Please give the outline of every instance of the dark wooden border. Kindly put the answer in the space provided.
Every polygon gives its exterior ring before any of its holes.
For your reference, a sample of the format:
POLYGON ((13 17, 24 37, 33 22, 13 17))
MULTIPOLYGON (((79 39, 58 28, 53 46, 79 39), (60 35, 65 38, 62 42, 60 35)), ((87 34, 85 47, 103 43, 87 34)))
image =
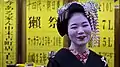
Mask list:
POLYGON ((115 55, 114 59, 115 57, 114 62, 114 67, 120 67, 120 63, 119 65, 120 60, 119 55, 120 57, 120 8, 116 8, 115 6, 115 41, 114 39, 115 47, 115 55))
POLYGON ((25 10, 26 6, 26 0, 16 0, 17 2, 16 3, 17 7, 16 8, 17 14, 16 12, 17 16, 16 15, 17 23, 17 37, 16 35, 17 42, 16 40, 17 44, 16 50, 17 56, 16 55, 17 58, 17 63, 21 64, 19 63, 25 63, 26 57, 26 27, 25 29, 26 23, 26 8, 25 10))

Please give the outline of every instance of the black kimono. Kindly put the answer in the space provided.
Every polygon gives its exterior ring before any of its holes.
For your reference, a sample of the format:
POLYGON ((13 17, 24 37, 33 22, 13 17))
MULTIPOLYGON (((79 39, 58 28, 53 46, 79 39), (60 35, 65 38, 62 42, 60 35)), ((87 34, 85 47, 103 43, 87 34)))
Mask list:
POLYGON ((85 64, 84 65, 81 61, 80 62, 74 54, 73 56, 73 52, 72 54, 68 49, 62 48, 62 49, 58 51, 54 58, 50 58, 48 63, 47 67, 108 67, 108 64, 107 66, 105 59, 104 61, 104 57, 103 60, 101 60, 102 56, 98 55, 94 52, 90 50, 90 53, 87 60, 85 64))

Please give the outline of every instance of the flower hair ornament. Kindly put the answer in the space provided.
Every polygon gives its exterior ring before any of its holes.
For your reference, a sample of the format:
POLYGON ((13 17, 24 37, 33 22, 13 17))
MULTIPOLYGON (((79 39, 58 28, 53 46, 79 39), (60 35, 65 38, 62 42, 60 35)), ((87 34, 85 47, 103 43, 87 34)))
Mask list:
MULTIPOLYGON (((57 23, 57 28, 59 28, 60 24, 67 23, 63 21, 69 17, 68 13, 69 15, 69 7, 74 3, 75 3, 82 6, 84 9, 83 9, 86 16, 89 20, 91 26, 92 32, 92 44, 97 45, 99 45, 99 40, 100 42, 99 38, 100 39, 98 35, 99 33, 99 31, 97 27, 98 26, 98 22, 97 19, 98 21, 98 16, 97 11, 98 13, 99 6, 96 2, 92 1, 84 2, 86 3, 79 2, 73 1, 75 2, 71 2, 66 4, 60 8, 58 10, 58 17, 59 19, 57 23)), ((64 32, 64 27, 62 30, 58 29, 59 32, 62 37, 64 34, 65 33, 60 33, 60 31, 64 32)))

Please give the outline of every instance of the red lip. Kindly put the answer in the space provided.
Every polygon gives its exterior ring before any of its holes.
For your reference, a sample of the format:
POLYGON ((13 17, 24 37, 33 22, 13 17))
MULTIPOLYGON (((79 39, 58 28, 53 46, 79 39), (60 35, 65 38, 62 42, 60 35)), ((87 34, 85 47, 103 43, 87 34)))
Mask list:
POLYGON ((79 39, 83 39, 87 36, 80 36, 79 39))
POLYGON ((77 38, 85 38, 87 36, 77 36, 77 38))
POLYGON ((81 36, 77 37, 79 40, 85 40, 83 39, 87 36, 81 36))

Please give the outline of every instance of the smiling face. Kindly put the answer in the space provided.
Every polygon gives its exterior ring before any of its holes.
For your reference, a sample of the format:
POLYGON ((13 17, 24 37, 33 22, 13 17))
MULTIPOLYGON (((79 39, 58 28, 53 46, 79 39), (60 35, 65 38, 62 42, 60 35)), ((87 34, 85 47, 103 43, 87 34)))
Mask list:
POLYGON ((91 27, 87 18, 81 13, 74 13, 70 19, 69 18, 68 25, 68 35, 72 43, 76 45, 81 46, 85 45, 89 42, 91 35, 91 27))

